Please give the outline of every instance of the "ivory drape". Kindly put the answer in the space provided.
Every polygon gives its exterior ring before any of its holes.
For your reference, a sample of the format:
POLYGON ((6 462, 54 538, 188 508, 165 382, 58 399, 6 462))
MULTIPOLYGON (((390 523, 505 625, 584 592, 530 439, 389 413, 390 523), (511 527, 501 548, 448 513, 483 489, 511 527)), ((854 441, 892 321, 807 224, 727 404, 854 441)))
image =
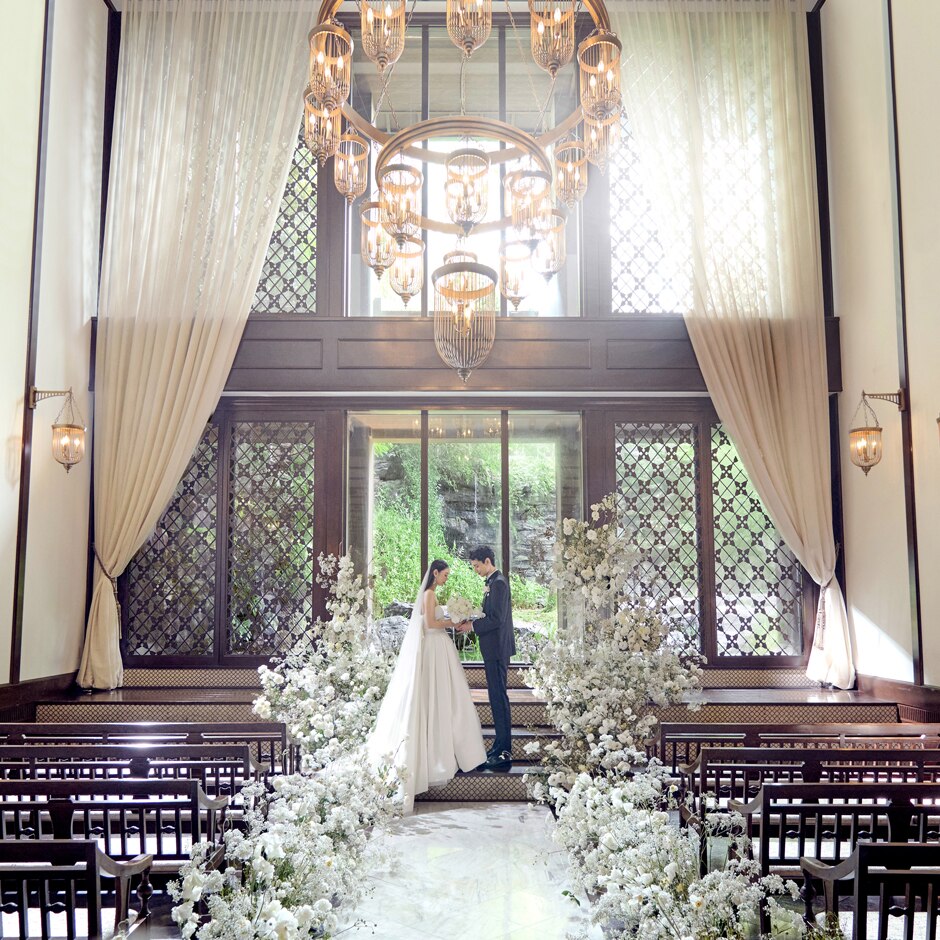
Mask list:
POLYGON ((274 224, 302 116, 306 33, 316 17, 314 0, 174 0, 125 0, 122 11, 121 45, 99 302, 95 418, 95 569, 92 599, 78 681, 85 688, 113 688, 121 684, 120 621, 112 586, 155 525, 179 481, 221 393, 244 328, 274 224))
POLYGON ((814 148, 805 11, 801 0, 658 0, 654 3, 610 0, 613 25, 623 44, 622 70, 625 106, 665 242, 680 256, 671 260, 693 273, 692 310, 685 311, 688 330, 709 393, 774 524, 806 570, 822 588, 808 676, 846 688, 855 682, 844 597, 835 578, 836 551, 832 525, 827 383, 814 148))

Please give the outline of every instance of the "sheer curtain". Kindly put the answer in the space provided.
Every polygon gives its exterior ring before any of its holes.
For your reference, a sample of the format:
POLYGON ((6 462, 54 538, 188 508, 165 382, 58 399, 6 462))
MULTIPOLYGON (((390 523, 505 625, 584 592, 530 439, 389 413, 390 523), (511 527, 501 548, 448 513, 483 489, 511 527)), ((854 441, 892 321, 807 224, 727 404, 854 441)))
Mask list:
POLYGON ((96 560, 92 600, 78 680, 83 687, 114 688, 121 684, 120 625, 114 582, 152 530, 181 477, 221 393, 244 328, 280 202, 302 116, 301 93, 305 83, 306 31, 314 24, 316 7, 314 0, 177 0, 173 3, 125 0, 122 13, 121 46, 99 306, 94 443, 96 560))
POLYGON ((805 13, 803 0, 610 0, 613 27, 623 43, 622 71, 626 112, 650 185, 650 195, 667 245, 693 275, 693 304, 685 319, 707 387, 720 418, 730 432, 751 479, 782 537, 822 590, 807 675, 846 688, 855 682, 844 597, 834 576, 836 555, 832 525, 827 388, 814 149, 805 13))

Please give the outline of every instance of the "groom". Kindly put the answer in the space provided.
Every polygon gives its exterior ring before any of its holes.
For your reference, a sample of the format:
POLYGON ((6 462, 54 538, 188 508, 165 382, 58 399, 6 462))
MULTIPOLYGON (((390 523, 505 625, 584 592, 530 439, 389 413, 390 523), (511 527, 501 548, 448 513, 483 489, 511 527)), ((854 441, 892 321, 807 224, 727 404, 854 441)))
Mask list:
POLYGON ((483 658, 489 698, 495 729, 495 740, 482 767, 491 770, 505 770, 511 766, 511 715, 507 690, 508 668, 511 656, 516 652, 514 637, 510 586, 506 578, 495 566, 493 549, 482 545, 469 553, 470 562, 476 574, 485 579, 486 584, 482 608, 484 616, 471 622, 466 621, 457 627, 463 632, 474 631, 478 636, 480 650, 483 658))

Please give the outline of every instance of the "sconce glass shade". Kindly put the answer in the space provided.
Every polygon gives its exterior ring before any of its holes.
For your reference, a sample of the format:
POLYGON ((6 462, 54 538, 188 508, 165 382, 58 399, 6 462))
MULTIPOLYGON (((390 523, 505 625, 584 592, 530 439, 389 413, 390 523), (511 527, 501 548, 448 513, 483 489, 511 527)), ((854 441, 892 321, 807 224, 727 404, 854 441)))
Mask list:
POLYGON ((86 429, 82 425, 74 424, 53 424, 52 429, 52 450, 55 460, 64 466, 67 472, 76 464, 82 460, 85 454, 85 443, 86 429))
POLYGON ((588 161, 598 167, 601 172, 605 173, 611 159, 619 148, 621 136, 621 118, 618 114, 601 121, 595 121, 588 117, 584 118, 584 141, 586 157, 588 161))
POLYGON ((532 263, 532 251, 528 241, 510 241, 503 244, 499 258, 499 282, 500 292, 512 305, 514 310, 518 310, 519 305, 532 290, 533 286, 532 281, 534 274, 532 263))
POLYGON ((850 458, 855 465, 862 469, 867 477, 871 468, 881 462, 883 449, 882 440, 882 428, 877 425, 852 428, 849 433, 850 447, 850 458))
POLYGON ((394 259, 396 246, 395 241, 386 231, 381 220, 381 211, 379 201, 365 201, 360 205, 361 228, 361 253, 363 258, 376 275, 377 279, 381 279, 386 269, 390 267, 394 259))
POLYGON ((348 32, 341 26, 330 23, 324 23, 313 28, 308 35, 310 52, 309 79, 310 91, 321 108, 332 111, 344 104, 349 96, 353 42, 348 32))
POLYGON ((532 264, 535 270, 543 276, 547 281, 564 267, 566 256, 566 225, 567 221, 564 211, 557 209, 551 209, 548 213, 544 214, 540 220, 540 233, 541 237, 532 255, 532 264))
POLYGON ((404 48, 405 40, 405 0, 362 0, 360 12, 362 49, 369 60, 375 63, 380 73, 399 59, 404 48))
POLYGON ((520 238, 537 238, 538 219, 551 208, 551 177, 544 170, 515 170, 507 174, 504 181, 505 200, 507 211, 511 218, 513 228, 520 238))

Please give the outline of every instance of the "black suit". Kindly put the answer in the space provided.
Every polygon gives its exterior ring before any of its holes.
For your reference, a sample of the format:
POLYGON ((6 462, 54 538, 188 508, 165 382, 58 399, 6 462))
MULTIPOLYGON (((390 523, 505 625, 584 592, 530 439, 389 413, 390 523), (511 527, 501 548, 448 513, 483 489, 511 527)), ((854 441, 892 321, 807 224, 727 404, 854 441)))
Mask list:
POLYGON ((511 752, 511 715, 507 689, 509 660, 516 651, 513 627, 511 595, 508 581, 500 571, 496 570, 486 579, 487 589, 482 608, 484 616, 473 622, 473 629, 479 639, 480 650, 483 658, 489 697, 495 729, 494 752, 498 754, 506 751, 511 752))

